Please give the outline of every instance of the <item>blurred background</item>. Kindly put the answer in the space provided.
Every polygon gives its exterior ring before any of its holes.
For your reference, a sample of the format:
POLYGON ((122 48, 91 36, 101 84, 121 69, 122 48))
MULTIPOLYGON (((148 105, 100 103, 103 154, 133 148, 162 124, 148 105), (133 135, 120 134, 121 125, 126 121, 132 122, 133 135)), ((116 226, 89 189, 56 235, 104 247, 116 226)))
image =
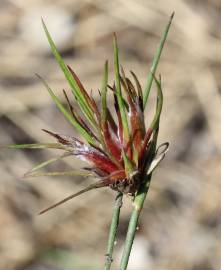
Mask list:
MULTIPOLYGON (((60 133, 71 135, 75 133, 56 108, 45 89, 36 77, 36 72, 45 78, 57 94, 61 97, 63 88, 70 90, 51 53, 41 25, 42 16, 66 62, 72 66, 88 90, 92 89, 96 99, 101 84, 102 72, 104 61, 109 58, 111 66, 110 74, 113 78, 112 57, 112 33, 117 32, 120 51, 121 63, 128 72, 132 69, 137 75, 143 86, 162 32, 172 11, 176 13, 158 70, 162 75, 165 100, 161 122, 159 143, 170 141, 169 153, 160 167, 153 175, 152 184, 141 218, 128 270, 219 270, 221 263, 221 171, 220 167, 221 155, 221 101, 220 97, 221 85, 221 2, 217 0, 147 1, 141 0, 87 1, 67 0, 60 1, 40 0, 0 0, 0 144, 46 142, 53 140, 40 130, 44 128, 60 133)), ((36 215, 40 209, 91 183, 94 179, 71 178, 65 177, 22 179, 24 174, 36 164, 60 154, 47 150, 0 150, 0 270, 82 270, 87 269, 98 270, 103 268, 109 224, 115 193, 110 190, 96 190, 86 194, 42 216, 36 215)), ((130 198, 125 198, 114 259, 113 269, 118 269, 122 247, 132 206, 130 198)), ((48 167, 48 171, 77 169, 82 164, 74 158, 67 158, 48 167)), ((150 97, 149 116, 152 112, 155 96, 150 97)))

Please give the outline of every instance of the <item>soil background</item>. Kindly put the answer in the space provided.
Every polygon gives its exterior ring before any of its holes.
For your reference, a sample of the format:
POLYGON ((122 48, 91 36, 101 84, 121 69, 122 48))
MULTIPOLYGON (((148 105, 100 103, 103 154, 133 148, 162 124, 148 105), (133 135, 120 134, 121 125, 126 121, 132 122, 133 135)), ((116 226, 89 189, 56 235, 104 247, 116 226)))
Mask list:
MULTIPOLYGON (((165 100, 161 120, 159 143, 170 141, 170 150, 159 169, 154 173, 151 186, 140 221, 138 231, 129 265, 128 270, 219 270, 221 263, 221 139, 221 75, 221 2, 217 0, 146 1, 142 0, 88 1, 65 0, 61 1, 39 0, 0 0, 0 144, 46 142, 52 139, 40 129, 45 128, 55 132, 77 136, 74 131, 59 113, 44 87, 34 74, 37 73, 44 77, 58 96, 62 98, 62 88, 71 91, 50 51, 41 23, 43 17, 65 61, 72 66, 88 90, 93 89, 93 96, 97 99, 102 77, 103 63, 108 58, 110 62, 110 83, 113 77, 112 44, 113 33, 117 32, 121 62, 128 75, 130 70, 135 71, 143 87, 162 32, 171 13, 175 10, 175 16, 157 73, 161 73, 165 100)), ((94 179, 60 177, 54 178, 44 177, 22 180, 22 176, 36 164, 59 155, 59 152, 46 150, 4 150, 0 149, 0 270, 67 270, 102 269, 105 257, 108 230, 115 193, 108 189, 92 191, 42 216, 36 215, 40 209, 91 183, 94 179)), ((130 198, 125 197, 113 265, 113 269, 118 269, 120 255, 132 207, 130 198)), ((48 168, 49 171, 68 170, 81 167, 83 163, 72 157, 56 162, 48 168)), ((150 96, 147 119, 151 117, 154 108, 155 94, 150 96)))

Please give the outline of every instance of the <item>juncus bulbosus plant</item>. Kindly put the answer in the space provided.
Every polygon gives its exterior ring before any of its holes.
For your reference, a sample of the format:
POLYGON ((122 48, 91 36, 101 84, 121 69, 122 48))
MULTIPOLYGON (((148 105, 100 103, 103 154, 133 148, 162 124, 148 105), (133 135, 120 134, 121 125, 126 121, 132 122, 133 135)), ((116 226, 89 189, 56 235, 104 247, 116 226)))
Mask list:
POLYGON ((57 142, 31 144, 9 145, 8 148, 33 149, 50 148, 63 150, 62 155, 58 157, 39 164, 25 175, 29 176, 50 175, 71 176, 78 175, 91 176, 96 179, 94 183, 83 189, 46 208, 39 213, 42 214, 61 204, 90 190, 99 188, 108 187, 118 192, 114 208, 110 229, 105 265, 105 269, 111 269, 112 256, 122 201, 123 194, 131 195, 134 208, 132 212, 120 267, 121 270, 126 269, 135 234, 139 216, 148 190, 153 171, 164 157, 169 145, 168 143, 163 143, 157 149, 157 140, 159 129, 159 125, 163 102, 163 96, 161 84, 161 78, 155 75, 156 70, 160 57, 172 20, 174 14, 172 14, 163 34, 149 73, 145 87, 143 88, 134 72, 130 71, 130 79, 125 73, 119 62, 117 39, 115 34, 113 39, 114 57, 114 66, 115 80, 111 85, 108 80, 108 61, 105 62, 101 87, 98 93, 99 99, 97 104, 91 93, 87 92, 82 83, 71 67, 65 64, 56 47, 44 23, 43 26, 52 51, 70 86, 74 98, 79 108, 80 114, 74 108, 66 92, 63 91, 68 105, 63 105, 46 82, 39 76, 59 110, 80 135, 83 139, 78 139, 70 135, 59 134, 48 130, 43 130, 49 135, 54 138, 57 142), (38 171, 57 160, 68 156, 73 156, 83 159, 88 165, 79 171, 42 173, 38 171), (147 128, 145 125, 146 107, 153 80, 157 88, 156 110, 151 123, 147 128), (113 95, 115 112, 111 112, 107 105, 108 94, 113 95))

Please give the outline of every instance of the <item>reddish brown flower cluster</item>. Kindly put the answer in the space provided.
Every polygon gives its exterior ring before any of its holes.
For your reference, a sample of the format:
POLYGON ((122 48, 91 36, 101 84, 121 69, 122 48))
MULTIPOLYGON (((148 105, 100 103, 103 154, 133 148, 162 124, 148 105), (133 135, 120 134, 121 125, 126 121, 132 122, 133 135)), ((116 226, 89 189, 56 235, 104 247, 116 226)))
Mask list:
POLYGON ((114 117, 107 107, 107 116, 105 121, 102 121, 100 112, 93 98, 89 96, 75 73, 72 71, 77 82, 82 92, 93 109, 96 121, 96 124, 100 131, 95 133, 74 110, 68 99, 68 101, 73 117, 77 120, 80 125, 89 132, 96 142, 94 145, 89 145, 84 143, 76 138, 53 133, 45 130, 48 133, 57 139, 59 143, 67 147, 68 151, 72 148, 73 154, 92 164, 91 170, 98 176, 102 178, 102 182, 104 186, 110 186, 115 189, 128 193, 133 193, 136 191, 138 183, 134 183, 133 177, 129 176, 138 171, 140 175, 145 174, 146 170, 145 165, 148 155, 148 150, 147 146, 152 132, 150 128, 146 134, 145 129, 141 91, 141 87, 136 77, 133 73, 137 87, 137 92, 131 81, 127 78, 125 76, 121 78, 121 83, 127 96, 127 101, 123 100, 126 104, 128 117, 130 121, 130 132, 131 136, 125 141, 121 118, 115 92, 116 92, 115 87, 108 87, 114 96, 115 101, 114 105, 118 122, 115 124, 114 117), (125 167, 125 156, 133 171, 129 172, 125 167), (99 138, 99 132, 102 137, 103 138, 99 138))
POLYGON ((42 81, 59 110, 69 122, 85 140, 84 142, 71 136, 67 136, 44 130, 47 133, 57 139, 58 143, 41 143, 33 144, 13 145, 7 146, 10 148, 25 149, 30 148, 34 149, 47 148, 61 149, 65 151, 63 155, 57 158, 39 164, 26 174, 26 176, 53 175, 73 175, 73 172, 36 173, 38 170, 59 159, 67 156, 74 155, 88 162, 91 166, 82 169, 87 170, 87 175, 91 175, 99 179, 95 183, 55 204, 41 212, 42 213, 91 189, 110 186, 109 187, 122 193, 134 195, 145 181, 147 177, 164 157, 165 153, 168 148, 168 143, 163 144, 163 151, 156 150, 156 147, 159 124, 163 101, 163 96, 161 86, 161 79, 158 80, 152 72, 148 75, 147 84, 144 90, 142 88, 135 74, 131 72, 134 83, 126 76, 124 70, 119 68, 119 61, 117 39, 115 34, 113 43, 114 53, 114 65, 115 81, 112 87, 108 83, 108 62, 105 63, 101 91, 98 91, 100 98, 99 104, 93 99, 92 92, 88 94, 80 80, 71 68, 65 64, 54 43, 43 21, 43 26, 52 51, 69 84, 79 110, 79 111, 74 108, 65 91, 64 93, 69 109, 66 108, 43 79, 37 75, 42 81), (147 131, 145 127, 144 114, 144 109, 148 99, 153 80, 155 81, 157 89, 157 96, 156 111, 147 131), (114 104, 115 111, 107 106, 107 93, 113 94, 114 104))
MULTIPOLYGON (((121 70, 120 83, 124 91, 123 103, 126 109, 126 115, 129 122, 128 128, 129 133, 125 134, 122 121, 115 85, 112 87, 108 86, 105 95, 105 100, 107 92, 112 92, 114 99, 115 117, 104 101, 103 108, 99 109, 91 94, 90 97, 79 79, 70 67, 68 67, 81 92, 93 114, 93 127, 87 124, 85 120, 74 110, 67 96, 66 92, 64 92, 72 116, 75 120, 91 137, 94 141, 85 143, 73 137, 54 133, 50 131, 43 130, 58 140, 58 143, 62 145, 66 151, 78 157, 91 164, 91 167, 82 168, 93 173, 100 180, 85 189, 72 195, 58 203, 48 208, 41 212, 42 213, 62 203, 91 189, 108 186, 117 191, 128 194, 134 195, 139 188, 142 182, 144 181, 155 155, 151 151, 151 145, 150 140, 154 129, 153 128, 158 116, 157 112, 150 128, 146 131, 144 120, 144 116, 142 90, 139 82, 135 74, 131 72, 136 88, 130 79, 125 76, 123 69, 121 70), (116 117, 117 121, 114 120, 116 117)), ((157 160, 161 160, 168 146, 166 143, 166 148, 157 160)), ((102 93, 100 93, 102 104, 102 93)))

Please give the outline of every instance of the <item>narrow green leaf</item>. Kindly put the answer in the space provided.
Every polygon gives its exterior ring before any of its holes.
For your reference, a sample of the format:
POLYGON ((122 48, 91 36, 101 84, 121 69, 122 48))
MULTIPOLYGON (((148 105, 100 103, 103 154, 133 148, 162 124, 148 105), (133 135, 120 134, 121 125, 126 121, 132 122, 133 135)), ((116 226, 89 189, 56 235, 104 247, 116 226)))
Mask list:
POLYGON ((96 123, 94 119, 94 115, 93 111, 88 103, 81 90, 77 82, 72 75, 70 71, 64 62, 56 47, 56 46, 43 20, 42 21, 43 27, 45 32, 52 51, 57 61, 65 76, 71 87, 71 89, 82 111, 85 115, 88 120, 92 125, 92 126, 96 127, 96 123))
POLYGON ((107 100, 106 102, 107 92, 108 76, 108 63, 106 60, 104 68, 104 72, 102 84, 101 93, 101 101, 102 105, 101 110, 101 117, 102 123, 105 123, 107 119, 107 100))
POLYGON ((107 120, 107 119, 109 115, 109 119, 108 120, 110 120, 110 116, 112 117, 110 113, 108 116, 107 100, 107 94, 108 76, 108 61, 106 61, 104 67, 104 71, 102 83, 101 92, 101 126, 102 132, 100 132, 100 140, 103 147, 103 148, 108 155, 111 160, 116 164, 118 164, 118 162, 116 158, 111 152, 109 147, 108 146, 109 139, 107 139, 108 127, 107 120))
POLYGON ((52 149, 50 148, 55 149, 64 149, 65 151, 66 147, 61 145, 62 144, 54 143, 36 143, 34 144, 16 144, 6 145, 0 146, 0 148, 17 149, 52 149))
MULTIPOLYGON (((161 85, 161 77, 159 81, 156 78, 154 74, 153 77, 157 86, 157 100, 156 111, 153 119, 148 130, 147 131, 143 142, 142 147, 139 154, 139 160, 142 159, 143 156, 147 145, 153 133, 152 145, 156 146, 157 139, 159 127, 159 122, 162 109, 163 101, 163 95, 161 85)), ((155 149, 152 151, 150 152, 154 153, 155 149)))
POLYGON ((54 177, 55 176, 80 176, 84 177, 95 176, 91 173, 86 172, 80 171, 82 172, 78 171, 65 171, 63 172, 38 172, 36 173, 34 172, 24 176, 27 177, 35 177, 50 176, 54 177))
POLYGON ((93 145, 95 144, 93 137, 77 122, 75 118, 72 117, 72 116, 65 108, 57 97, 53 92, 49 86, 44 79, 37 75, 41 80, 45 86, 49 93, 52 98, 56 104, 58 108, 65 117, 77 130, 85 139, 87 142, 93 145))
POLYGON ((65 90, 63 90, 64 95, 66 100, 67 101, 70 113, 74 119, 78 122, 78 124, 82 126, 87 132, 89 134, 97 141, 99 142, 98 138, 97 137, 94 133, 85 122, 76 111, 73 107, 71 103, 65 90))
POLYGON ((96 126, 97 124, 94 117, 96 114, 98 120, 99 118, 99 111, 97 110, 97 106, 95 100, 93 98, 92 93, 92 89, 90 95, 87 92, 77 75, 70 66, 67 65, 68 69, 72 75, 78 86, 80 90, 80 92, 82 96, 85 100, 89 107, 92 113, 93 119, 91 119, 95 122, 96 126))
POLYGON ((173 12, 165 29, 162 35, 159 46, 155 55, 151 66, 150 71, 148 75, 146 85, 144 91, 143 102, 144 108, 145 108, 150 92, 153 80, 153 74, 155 74, 157 68, 161 55, 163 48, 165 44, 166 39, 174 16, 174 12, 173 12))
POLYGON ((116 94, 120 112, 121 118, 122 119, 124 142, 128 142, 130 137, 128 123, 126 114, 125 110, 125 106, 122 95, 121 88, 120 78, 119 67, 119 59, 118 52, 117 39, 115 34, 114 36, 114 40, 113 44, 114 50, 114 68, 115 72, 116 88, 116 94))
POLYGON ((26 173, 25 173, 24 177, 27 177, 38 170, 43 168, 59 160, 63 160, 62 159, 72 155, 72 153, 69 153, 67 152, 63 154, 54 158, 52 158, 46 161, 40 163, 34 166, 31 170, 26 173))
POLYGON ((40 215, 60 205, 76 197, 93 189, 95 189, 105 187, 105 183, 101 180, 99 180, 99 181, 90 185, 82 190, 78 191, 77 193, 71 194, 71 195, 56 203, 45 209, 40 212, 39 211, 39 216, 40 215))
POLYGON ((131 161, 127 156, 125 152, 123 151, 122 150, 122 154, 124 162, 125 169, 127 177, 131 176, 130 175, 134 170, 134 165, 131 161))

